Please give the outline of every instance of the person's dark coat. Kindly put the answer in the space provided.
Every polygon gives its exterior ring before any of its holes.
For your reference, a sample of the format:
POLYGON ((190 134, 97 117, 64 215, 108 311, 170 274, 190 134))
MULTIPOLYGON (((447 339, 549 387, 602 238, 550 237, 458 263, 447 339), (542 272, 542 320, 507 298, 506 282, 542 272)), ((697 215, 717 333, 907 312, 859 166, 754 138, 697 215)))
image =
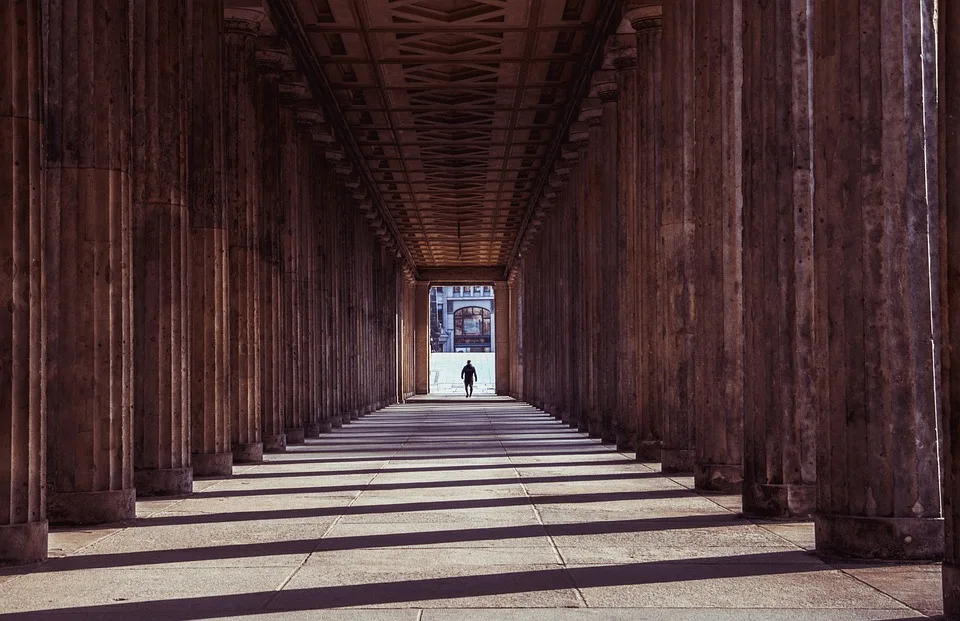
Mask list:
POLYGON ((461 377, 465 382, 469 383, 473 383, 478 376, 475 367, 471 364, 467 364, 462 370, 461 377))

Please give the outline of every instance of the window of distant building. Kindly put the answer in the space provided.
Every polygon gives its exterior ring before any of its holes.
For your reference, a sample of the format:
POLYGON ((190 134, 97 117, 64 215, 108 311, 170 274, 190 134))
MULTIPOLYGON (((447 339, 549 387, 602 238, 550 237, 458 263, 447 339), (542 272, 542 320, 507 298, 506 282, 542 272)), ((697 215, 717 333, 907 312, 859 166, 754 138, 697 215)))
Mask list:
POLYGON ((459 286, 454 286, 453 289, 453 296, 460 296, 461 294, 461 287, 459 286))
POLYGON ((491 296, 491 287, 489 286, 484 286, 483 291, 484 291, 483 296, 487 297, 491 296))
POLYGON ((454 328, 456 336, 489 336, 491 333, 491 314, 489 310, 479 307, 474 306, 458 309, 454 314, 454 328))

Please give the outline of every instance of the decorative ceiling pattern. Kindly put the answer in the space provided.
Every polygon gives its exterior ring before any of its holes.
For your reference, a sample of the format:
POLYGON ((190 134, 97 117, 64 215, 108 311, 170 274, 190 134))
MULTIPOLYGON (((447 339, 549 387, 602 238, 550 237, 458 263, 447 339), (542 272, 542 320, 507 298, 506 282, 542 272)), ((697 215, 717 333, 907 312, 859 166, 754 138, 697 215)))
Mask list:
POLYGON ((600 0, 292 0, 301 25, 395 223, 418 268, 454 266, 503 266, 508 262, 551 145, 558 132, 596 20, 600 0))

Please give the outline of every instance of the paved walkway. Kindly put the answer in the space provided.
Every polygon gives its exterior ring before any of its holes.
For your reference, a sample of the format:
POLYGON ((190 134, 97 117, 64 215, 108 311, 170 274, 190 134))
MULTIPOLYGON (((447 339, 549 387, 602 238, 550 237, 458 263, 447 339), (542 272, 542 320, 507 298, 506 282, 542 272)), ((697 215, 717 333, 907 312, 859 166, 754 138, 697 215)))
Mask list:
POLYGON ((689 478, 669 478, 567 428, 533 408, 506 401, 480 400, 470 403, 423 402, 390 408, 257 466, 236 468, 233 478, 197 482, 198 492, 188 498, 138 503, 141 519, 121 527, 56 532, 51 536, 54 559, 31 571, 7 569, 0 573, 0 621, 44 619, 132 619, 182 621, 206 619, 440 621, 613 620, 882 620, 923 618, 918 609, 934 614, 939 604, 939 568, 935 565, 827 565, 809 553, 813 528, 807 524, 749 522, 737 517, 738 498, 694 494, 689 478))

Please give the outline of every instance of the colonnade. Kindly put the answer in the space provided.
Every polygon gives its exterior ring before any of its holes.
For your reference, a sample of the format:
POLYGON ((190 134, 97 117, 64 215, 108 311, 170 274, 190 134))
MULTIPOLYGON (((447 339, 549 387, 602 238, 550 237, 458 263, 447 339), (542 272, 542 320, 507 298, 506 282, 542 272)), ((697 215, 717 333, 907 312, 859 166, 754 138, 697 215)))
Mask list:
MULTIPOLYGON (((543 191, 510 281, 520 304, 514 394, 580 429, 662 465, 663 472, 692 473, 697 489, 742 494, 746 516, 815 518, 817 549, 824 554, 885 559, 930 559, 942 554, 944 537, 938 433, 940 397, 940 293, 936 28, 932 1, 891 7, 878 1, 755 2, 747 0, 631 1, 624 2, 619 31, 609 36, 563 150, 543 191)), ((950 43, 946 44, 946 187, 950 189, 950 43)), ((955 279, 947 259, 947 299, 955 279)), ((949 557, 954 525, 947 524, 949 557)))
POLYGON ((227 9, 217 0, 107 0, 95 4, 39 0, 18 0, 0 5, 0 39, 9 43, 0 65, 0 203, 13 206, 0 217, 3 300, 0 310, 0 561, 29 562, 47 557, 47 523, 90 524, 133 519, 137 496, 190 494, 194 476, 230 476, 234 463, 255 462, 401 399, 397 378, 403 348, 398 315, 412 275, 315 101, 290 52, 260 8, 227 9))

